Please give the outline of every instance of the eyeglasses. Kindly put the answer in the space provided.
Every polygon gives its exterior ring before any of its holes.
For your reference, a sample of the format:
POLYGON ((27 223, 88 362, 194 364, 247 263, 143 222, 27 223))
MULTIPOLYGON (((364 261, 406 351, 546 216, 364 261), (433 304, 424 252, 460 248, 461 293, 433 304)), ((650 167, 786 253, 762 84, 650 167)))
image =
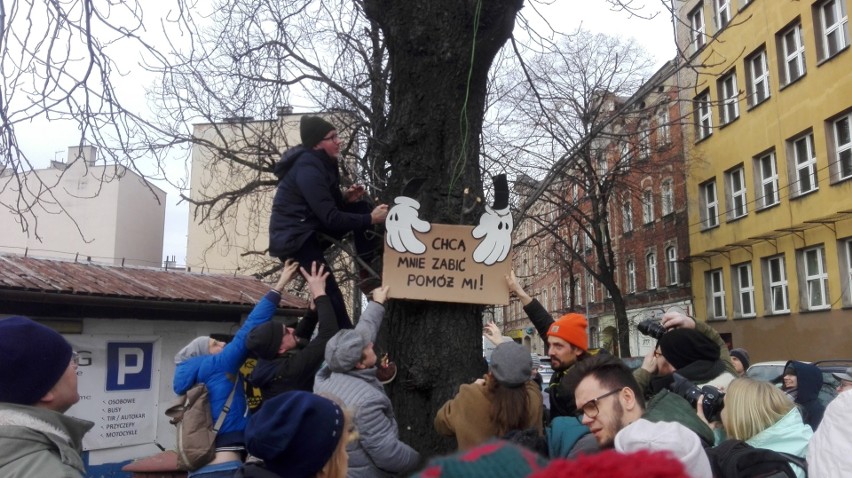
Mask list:
POLYGON ((71 361, 75 366, 79 366, 80 358, 78 353, 74 351, 72 351, 71 361))
POLYGON ((592 419, 596 417, 599 413, 597 402, 607 397, 615 394, 621 391, 624 388, 620 388, 609 392, 605 394, 593 399, 588 401, 581 407, 575 411, 575 415, 580 418, 585 415, 592 419))
POLYGON ((336 132, 332 132, 331 134, 324 137, 323 137, 322 141, 332 140, 336 140, 338 138, 338 134, 336 132))

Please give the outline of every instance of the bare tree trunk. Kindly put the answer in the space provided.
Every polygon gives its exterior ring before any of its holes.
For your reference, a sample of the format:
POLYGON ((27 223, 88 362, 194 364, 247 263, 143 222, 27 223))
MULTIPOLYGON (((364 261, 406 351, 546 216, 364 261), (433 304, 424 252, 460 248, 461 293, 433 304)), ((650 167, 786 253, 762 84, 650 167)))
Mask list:
MULTIPOLYGON (((368 18, 378 23, 384 34, 388 48, 391 83, 389 92, 390 110, 385 135, 376 139, 378 157, 391 166, 387 201, 397 194, 406 180, 415 177, 428 178, 421 191, 420 217, 435 223, 473 224, 481 211, 479 207, 465 215, 465 187, 474 195, 482 196, 482 174, 479 163, 479 139, 482 127, 488 72, 494 57, 512 32, 515 17, 523 2, 519 0, 487 1, 434 0, 427 2, 401 2, 394 0, 365 0, 364 5, 368 18)), ((444 401, 452 397, 460 383, 469 382, 483 373, 481 346, 481 306, 405 301, 397 301, 391 305, 385 320, 388 351, 399 366, 399 375, 390 387, 402 439, 428 456, 452 450, 453 441, 438 437, 433 428, 434 416, 444 401)))

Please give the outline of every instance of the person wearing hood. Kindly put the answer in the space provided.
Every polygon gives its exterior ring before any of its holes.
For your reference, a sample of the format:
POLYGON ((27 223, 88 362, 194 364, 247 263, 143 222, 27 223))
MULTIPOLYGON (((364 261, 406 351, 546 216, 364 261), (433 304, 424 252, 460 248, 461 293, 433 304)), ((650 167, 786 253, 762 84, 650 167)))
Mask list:
MULTIPOLYGON (((300 120, 301 144, 286 151, 274 168, 278 183, 273 202, 269 228, 270 245, 269 254, 282 260, 289 258, 295 259, 304 269, 309 269, 314 261, 324 265, 326 270, 333 271, 323 253, 333 242, 353 231, 356 252, 361 260, 370 265, 379 246, 371 226, 385 221, 389 208, 384 203, 373 208, 363 198, 366 189, 360 185, 354 185, 341 193, 338 161, 341 143, 336 127, 321 117, 305 115, 300 120)), ((346 308, 344 299, 332 272, 327 278, 326 292, 330 299, 340 329, 352 328, 352 322, 346 308)), ((361 290, 367 292, 377 285, 377 278, 370 276, 366 269, 361 269, 361 290)))
POLYGON ((66 411, 79 401, 77 386, 78 357, 68 342, 57 332, 26 317, 16 316, 0 320, 0 426, 0 477, 84 477, 86 472, 81 454, 83 437, 94 426, 92 422, 64 415, 66 411))
POLYGON ((405 474, 416 469, 421 459, 419 453, 399 439, 398 427, 391 402, 377 376, 377 357, 373 347, 385 313, 384 303, 387 299, 388 287, 384 286, 372 291, 372 300, 367 306, 354 329, 342 329, 326 344, 325 363, 315 378, 314 392, 338 397, 345 407, 354 413, 353 421, 360 437, 346 448, 349 456, 347 477, 352 478, 370 478, 405 474))
POLYGON ((512 341, 499 343, 492 353, 489 372, 483 377, 470 384, 462 384, 456 396, 448 401, 439 409, 434 420, 434 427, 439 434, 456 438, 459 450, 466 450, 481 444, 490 439, 504 437, 507 433, 534 428, 540 436, 542 431, 543 406, 541 388, 531 377, 532 358, 526 348, 512 341))
POLYGON ((797 361, 789 361, 786 365, 782 376, 783 382, 783 389, 801 409, 803 421, 816 431, 822 419, 825 409, 818 397, 823 381, 822 373, 817 366, 797 361))
MULTIPOLYGON (((808 452, 808 444, 814 432, 803 421, 799 410, 786 394, 770 383, 746 378, 739 378, 730 383, 724 399, 724 407, 721 412, 721 420, 724 431, 728 438, 742 440, 753 447, 791 454, 800 458, 805 458, 808 452)), ((790 464, 798 477, 805 478, 807 472, 796 465, 790 464)), ((697 413, 703 418, 702 408, 698 406, 697 413)))
POLYGON ((207 386, 212 418, 214 422, 224 408, 229 396, 234 392, 231 404, 215 440, 216 453, 214 459, 205 466, 189 472, 188 477, 220 478, 232 476, 241 464, 244 447, 244 432, 247 421, 246 399, 239 370, 248 356, 249 351, 245 344, 249 331, 260 324, 270 321, 280 301, 283 288, 290 282, 297 272, 298 263, 287 261, 276 286, 259 301, 228 345, 207 336, 197 337, 175 355, 176 368, 173 383, 174 393, 182 395, 195 385, 202 382, 207 386))
POLYGON ((312 300, 312 312, 301 320, 295 329, 273 321, 266 322, 252 329, 247 338, 246 347, 259 359, 249 377, 251 385, 260 389, 262 398, 260 406, 266 401, 285 392, 295 390, 312 391, 316 374, 322 365, 326 344, 339 329, 330 300, 325 292, 326 279, 329 274, 321 264, 313 263, 310 274, 302 268, 312 300), (319 330, 316 337, 311 341, 311 335, 319 322, 319 330))
POLYGON ((849 425, 852 421, 852 391, 843 391, 828 404, 820 427, 814 434, 809 444, 807 453, 808 473, 810 477, 819 478, 840 478, 847 477, 852 469, 852 435, 849 431, 849 425))

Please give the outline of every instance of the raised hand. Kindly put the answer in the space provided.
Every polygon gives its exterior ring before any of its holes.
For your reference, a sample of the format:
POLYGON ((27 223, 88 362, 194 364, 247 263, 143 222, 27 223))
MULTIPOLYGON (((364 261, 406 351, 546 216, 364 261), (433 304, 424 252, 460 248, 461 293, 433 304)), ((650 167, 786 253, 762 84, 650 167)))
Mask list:
POLYGON ((386 232, 385 239, 388 246, 397 252, 404 253, 423 254, 427 247, 414 235, 414 231, 424 233, 431 230, 431 224, 419 218, 419 202, 414 199, 399 195, 395 200, 395 205, 391 208, 386 221, 386 232))
POLYGON ((290 282, 291 282, 299 268, 299 264, 295 261, 289 258, 285 263, 280 275, 277 283, 275 288, 278 292, 282 292, 285 286, 290 282))
POLYGON ((300 268, 301 273, 305 279, 311 295, 314 300, 321 296, 326 295, 325 286, 327 277, 329 276, 329 272, 325 270, 325 266, 314 261, 311 266, 311 271, 309 272, 302 268, 300 268))
POLYGON ((477 239, 484 238, 474 251, 473 258, 475 262, 490 265, 503 261, 507 256, 511 247, 511 235, 513 227, 513 221, 509 206, 503 209, 495 210, 486 204, 485 211, 480 218, 479 225, 475 227, 472 233, 473 237, 477 239))

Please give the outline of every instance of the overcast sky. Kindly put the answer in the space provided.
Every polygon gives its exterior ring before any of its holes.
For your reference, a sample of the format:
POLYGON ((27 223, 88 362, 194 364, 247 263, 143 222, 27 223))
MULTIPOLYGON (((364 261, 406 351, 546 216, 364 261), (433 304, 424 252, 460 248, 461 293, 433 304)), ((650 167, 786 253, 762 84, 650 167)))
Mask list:
MULTIPOLYGON (((614 12, 605 0, 556 0, 549 6, 539 7, 553 27, 565 33, 572 32, 580 26, 587 30, 619 36, 632 37, 654 57, 657 67, 675 56, 672 24, 667 12, 661 11, 654 19, 632 18, 625 12, 614 12)), ((35 162, 37 167, 44 167, 53 159, 65 160, 68 146, 78 144, 79 135, 75 128, 55 122, 37 121, 30 124, 18 126, 19 142, 24 152, 35 162), (50 131, 46 137, 44 131, 50 131)), ((157 183, 167 194, 166 219, 163 256, 176 256, 178 264, 185 264, 188 209, 186 204, 177 205, 180 192, 164 183, 157 183)), ((127 83, 124 87, 131 106, 135 101, 140 107, 144 107, 144 85, 139 83, 140 75, 128 75, 127 83)), ((649 7, 644 13, 647 17, 659 10, 657 0, 647 0, 649 7)), ((536 17, 528 5, 523 12, 530 18, 536 17)), ((146 9, 150 5, 160 2, 147 2, 146 9)), ((184 168, 179 169, 181 175, 184 168)))

